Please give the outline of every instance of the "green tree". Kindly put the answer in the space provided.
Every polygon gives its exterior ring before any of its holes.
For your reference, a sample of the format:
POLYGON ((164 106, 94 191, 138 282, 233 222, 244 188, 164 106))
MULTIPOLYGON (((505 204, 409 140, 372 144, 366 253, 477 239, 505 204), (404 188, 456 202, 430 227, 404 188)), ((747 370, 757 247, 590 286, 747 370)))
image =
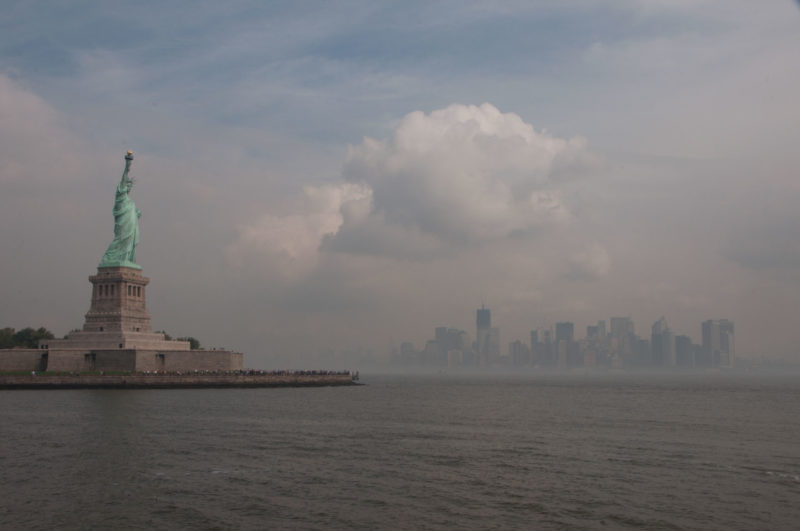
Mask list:
POLYGON ((15 329, 7 327, 0 329, 0 349, 6 349, 13 348, 15 344, 14 341, 15 329))
POLYGON ((200 349, 200 341, 193 337, 181 337, 176 339, 179 341, 188 341, 190 344, 190 348, 191 350, 195 350, 200 349))
MULTIPOLYGON (((190 336, 188 337, 183 337, 173 338, 177 341, 188 341, 190 344, 190 349, 195 350, 200 349, 200 342, 195 338, 190 336)), ((163 333, 166 340, 174 340, 166 331, 161 330, 156 333, 163 333)))
POLYGON ((53 339, 54 335, 50 331, 43 327, 36 329, 30 327, 26 327, 13 335, 14 346, 22 348, 38 348, 38 343, 40 339, 53 339))

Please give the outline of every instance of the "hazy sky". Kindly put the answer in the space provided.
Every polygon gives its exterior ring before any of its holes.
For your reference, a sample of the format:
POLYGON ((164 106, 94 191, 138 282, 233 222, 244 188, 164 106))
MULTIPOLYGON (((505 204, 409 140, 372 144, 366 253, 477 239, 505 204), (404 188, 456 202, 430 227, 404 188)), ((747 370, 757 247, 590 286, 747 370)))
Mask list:
POLYGON ((127 148, 135 151, 133 200, 143 212, 137 258, 150 282, 147 300, 154 328, 247 352, 246 365, 267 368, 281 355, 305 356, 322 348, 372 347, 379 355, 405 339, 421 347, 437 326, 454 326, 474 333, 474 309, 485 302, 505 344, 558 321, 573 320, 581 337, 586 325, 613 316, 632 316, 639 334, 649 337, 650 325, 663 314, 674 331, 700 340, 700 321, 711 318, 735 320, 738 355, 764 355, 800 360, 797 336, 800 289, 800 9, 792 1, 556 0, 535 2, 153 2, 149 3, 5 1, 0 21, 0 326, 46 326, 59 335, 81 326, 90 301, 90 276, 113 236, 112 200, 127 148))

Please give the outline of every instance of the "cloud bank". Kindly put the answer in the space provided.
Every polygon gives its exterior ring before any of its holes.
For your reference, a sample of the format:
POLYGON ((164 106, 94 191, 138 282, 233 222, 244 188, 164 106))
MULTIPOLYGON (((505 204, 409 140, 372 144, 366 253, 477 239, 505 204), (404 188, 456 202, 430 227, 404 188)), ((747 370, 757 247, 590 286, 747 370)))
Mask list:
POLYGON ((587 168, 600 162, 587 148, 585 138, 561 139, 536 129, 514 113, 502 113, 488 102, 480 106, 455 104, 428 114, 418 111, 405 115, 387 140, 365 138, 361 144, 349 148, 338 185, 305 186, 302 198, 295 202, 295 209, 281 215, 266 214, 255 223, 241 227, 239 238, 231 250, 235 258, 253 249, 268 249, 292 260, 311 261, 318 251, 412 259, 432 258, 433 253, 470 247, 477 248, 491 243, 531 237, 567 227, 573 216, 564 200, 563 181, 586 174, 587 168))

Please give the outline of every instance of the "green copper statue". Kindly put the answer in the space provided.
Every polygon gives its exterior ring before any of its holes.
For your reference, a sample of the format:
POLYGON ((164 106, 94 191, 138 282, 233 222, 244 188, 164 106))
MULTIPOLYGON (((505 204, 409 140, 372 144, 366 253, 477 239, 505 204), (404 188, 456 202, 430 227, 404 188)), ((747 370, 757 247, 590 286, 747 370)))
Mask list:
POLYGON ((139 232, 138 219, 142 215, 128 195, 134 182, 128 176, 133 158, 133 153, 129 150, 125 157, 125 168, 120 182, 117 188, 113 210, 114 220, 114 238, 105 253, 98 267, 128 267, 142 269, 136 262, 135 255, 136 247, 139 242, 139 232))

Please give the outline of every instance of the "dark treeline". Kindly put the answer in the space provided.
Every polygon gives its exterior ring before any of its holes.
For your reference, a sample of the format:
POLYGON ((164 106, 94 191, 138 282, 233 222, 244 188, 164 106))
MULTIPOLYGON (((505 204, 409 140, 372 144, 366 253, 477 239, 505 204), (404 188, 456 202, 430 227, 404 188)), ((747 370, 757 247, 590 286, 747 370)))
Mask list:
POLYGON ((38 348, 38 343, 40 339, 54 339, 53 333, 43 327, 36 329, 29 327, 17 331, 13 328, 8 327, 0 329, 0 349, 19 348, 38 348))
MULTIPOLYGON (((195 350, 200 349, 201 345, 199 340, 191 336, 184 337, 179 337, 174 340, 181 341, 188 341, 190 344, 190 349, 195 350)), ((163 330, 159 331, 156 331, 156 333, 163 333, 166 340, 173 340, 173 338, 170 334, 163 330)))

